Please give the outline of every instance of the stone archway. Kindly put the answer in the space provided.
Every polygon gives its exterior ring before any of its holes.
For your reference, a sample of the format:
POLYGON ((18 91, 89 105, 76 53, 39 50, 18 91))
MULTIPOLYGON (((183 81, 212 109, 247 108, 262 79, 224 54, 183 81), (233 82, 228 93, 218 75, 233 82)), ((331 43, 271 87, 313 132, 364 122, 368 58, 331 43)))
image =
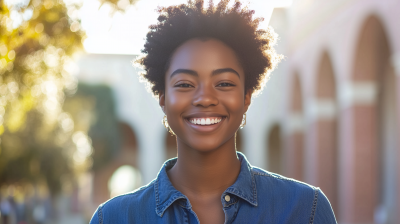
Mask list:
MULTIPOLYGON (((128 124, 121 122, 119 125, 121 136, 122 134, 121 143, 121 148, 110 162, 99 170, 95 171, 93 177, 93 203, 97 206, 102 203, 110 199, 111 193, 109 190, 108 185, 110 179, 114 173, 119 168, 126 165, 138 169, 138 152, 137 141, 136 136, 132 129, 128 124)), ((142 184, 140 178, 134 181, 138 182, 134 186, 139 186, 142 184)))
POLYGON ((287 128, 287 137, 288 139, 284 157, 285 163, 284 175, 304 182, 304 116, 303 101, 301 83, 299 74, 295 73, 293 77, 292 89, 290 102, 289 109, 289 116, 286 122, 287 128))
MULTIPOLYGON (((384 192, 391 189, 383 178, 387 175, 386 159, 387 150, 384 145, 385 140, 382 137, 381 132, 387 129, 387 125, 382 116, 386 113, 382 102, 389 98, 385 89, 387 84, 383 81, 388 79, 388 67, 391 55, 388 40, 383 26, 380 20, 375 16, 370 16, 365 21, 361 29, 358 42, 356 46, 353 69, 351 80, 349 87, 351 94, 350 107, 343 112, 343 116, 349 117, 352 122, 351 126, 352 142, 345 150, 350 159, 345 165, 345 169, 350 175, 346 174, 347 178, 352 177, 346 182, 344 197, 346 197, 346 202, 341 202, 341 220, 345 222, 364 223, 381 222, 379 219, 384 216, 388 218, 384 223, 389 222, 391 218, 390 209, 386 208, 385 194, 393 194, 397 192, 384 192)), ((395 105, 395 95, 392 102, 395 105)))
POLYGON ((380 185, 378 187, 378 206, 375 210, 375 220, 379 223, 393 223, 399 218, 396 218, 396 206, 399 210, 400 208, 399 202, 395 196, 400 186, 397 185, 400 173, 398 173, 398 155, 400 155, 400 148, 399 139, 400 135, 399 124, 399 111, 396 109, 399 101, 396 97, 397 94, 396 89, 396 81, 395 72, 393 66, 388 63, 384 69, 382 76, 378 78, 378 93, 377 102, 378 110, 379 136, 378 134, 379 141, 378 145, 380 153, 378 164, 378 176, 380 185))
POLYGON ((317 153, 316 160, 316 185, 320 187, 329 199, 336 216, 338 216, 337 206, 338 172, 338 149, 337 126, 337 111, 336 88, 336 84, 333 67, 329 56, 325 51, 322 55, 317 72, 317 80, 315 90, 315 121, 313 126, 315 135, 316 152, 317 153))
POLYGON ((277 125, 273 125, 269 132, 267 139, 269 141, 267 142, 268 148, 268 171, 270 171, 279 174, 283 175, 283 152, 282 147, 281 130, 280 126, 276 124, 277 125))

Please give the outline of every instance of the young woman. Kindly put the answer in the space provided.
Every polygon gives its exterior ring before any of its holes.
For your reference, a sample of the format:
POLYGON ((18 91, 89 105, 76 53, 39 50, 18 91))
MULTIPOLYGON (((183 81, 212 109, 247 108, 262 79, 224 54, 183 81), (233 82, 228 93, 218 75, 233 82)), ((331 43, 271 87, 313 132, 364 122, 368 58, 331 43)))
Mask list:
POLYGON ((252 95, 261 88, 269 73, 280 59, 272 47, 275 41, 275 35, 272 30, 256 30, 260 20, 251 18, 254 12, 242 7, 237 0, 231 8, 227 6, 229 0, 222 0, 215 8, 211 2, 207 8, 203 8, 203 0, 198 0, 182 5, 159 9, 158 24, 151 26, 143 52, 147 55, 139 61, 145 68, 144 78, 151 84, 153 94, 159 98, 159 103, 165 115, 163 122, 169 131, 177 136, 178 158, 168 160, 162 167, 156 179, 147 185, 133 192, 116 197, 99 206, 91 220, 91 224, 160 223, 203 223, 207 224, 238 223, 318 223, 328 224, 336 223, 329 201, 319 188, 251 166, 243 154, 236 151, 235 144, 235 132, 245 124, 246 118, 245 114, 250 104, 252 95))

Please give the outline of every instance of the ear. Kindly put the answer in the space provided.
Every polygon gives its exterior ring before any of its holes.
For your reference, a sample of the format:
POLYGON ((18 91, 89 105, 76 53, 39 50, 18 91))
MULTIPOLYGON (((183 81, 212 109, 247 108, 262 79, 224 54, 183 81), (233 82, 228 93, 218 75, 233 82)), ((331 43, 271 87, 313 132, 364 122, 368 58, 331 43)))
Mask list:
POLYGON ((254 90, 250 89, 248 90, 247 91, 245 97, 244 105, 244 109, 245 111, 243 112, 247 112, 248 109, 251 103, 251 98, 253 91, 254 90))
POLYGON ((165 93, 161 91, 159 93, 159 104, 164 113, 165 113, 165 93))

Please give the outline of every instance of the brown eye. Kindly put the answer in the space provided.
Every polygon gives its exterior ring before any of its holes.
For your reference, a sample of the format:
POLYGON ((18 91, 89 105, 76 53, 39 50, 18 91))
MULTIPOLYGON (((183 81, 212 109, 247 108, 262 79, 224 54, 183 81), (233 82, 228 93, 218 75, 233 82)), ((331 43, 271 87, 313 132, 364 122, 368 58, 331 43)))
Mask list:
POLYGON ((190 88, 192 85, 186 83, 181 83, 183 84, 179 84, 174 87, 190 88))
POLYGON ((216 86, 219 87, 227 87, 236 86, 230 83, 224 82, 225 83, 221 83, 216 86))

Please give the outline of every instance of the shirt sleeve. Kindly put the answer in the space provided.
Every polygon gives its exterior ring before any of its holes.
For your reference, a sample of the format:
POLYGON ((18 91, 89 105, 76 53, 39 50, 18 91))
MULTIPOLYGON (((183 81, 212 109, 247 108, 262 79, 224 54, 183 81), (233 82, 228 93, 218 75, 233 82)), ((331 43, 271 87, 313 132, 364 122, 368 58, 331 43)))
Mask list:
POLYGON ((99 217, 99 215, 102 216, 101 209, 102 209, 101 206, 101 204, 96 211, 94 213, 91 219, 90 224, 103 224, 102 219, 102 217, 99 217))
POLYGON ((316 202, 314 218, 312 223, 317 224, 337 224, 337 222, 332 208, 330 203, 328 199, 323 192, 319 189, 318 190, 316 197, 316 202))

